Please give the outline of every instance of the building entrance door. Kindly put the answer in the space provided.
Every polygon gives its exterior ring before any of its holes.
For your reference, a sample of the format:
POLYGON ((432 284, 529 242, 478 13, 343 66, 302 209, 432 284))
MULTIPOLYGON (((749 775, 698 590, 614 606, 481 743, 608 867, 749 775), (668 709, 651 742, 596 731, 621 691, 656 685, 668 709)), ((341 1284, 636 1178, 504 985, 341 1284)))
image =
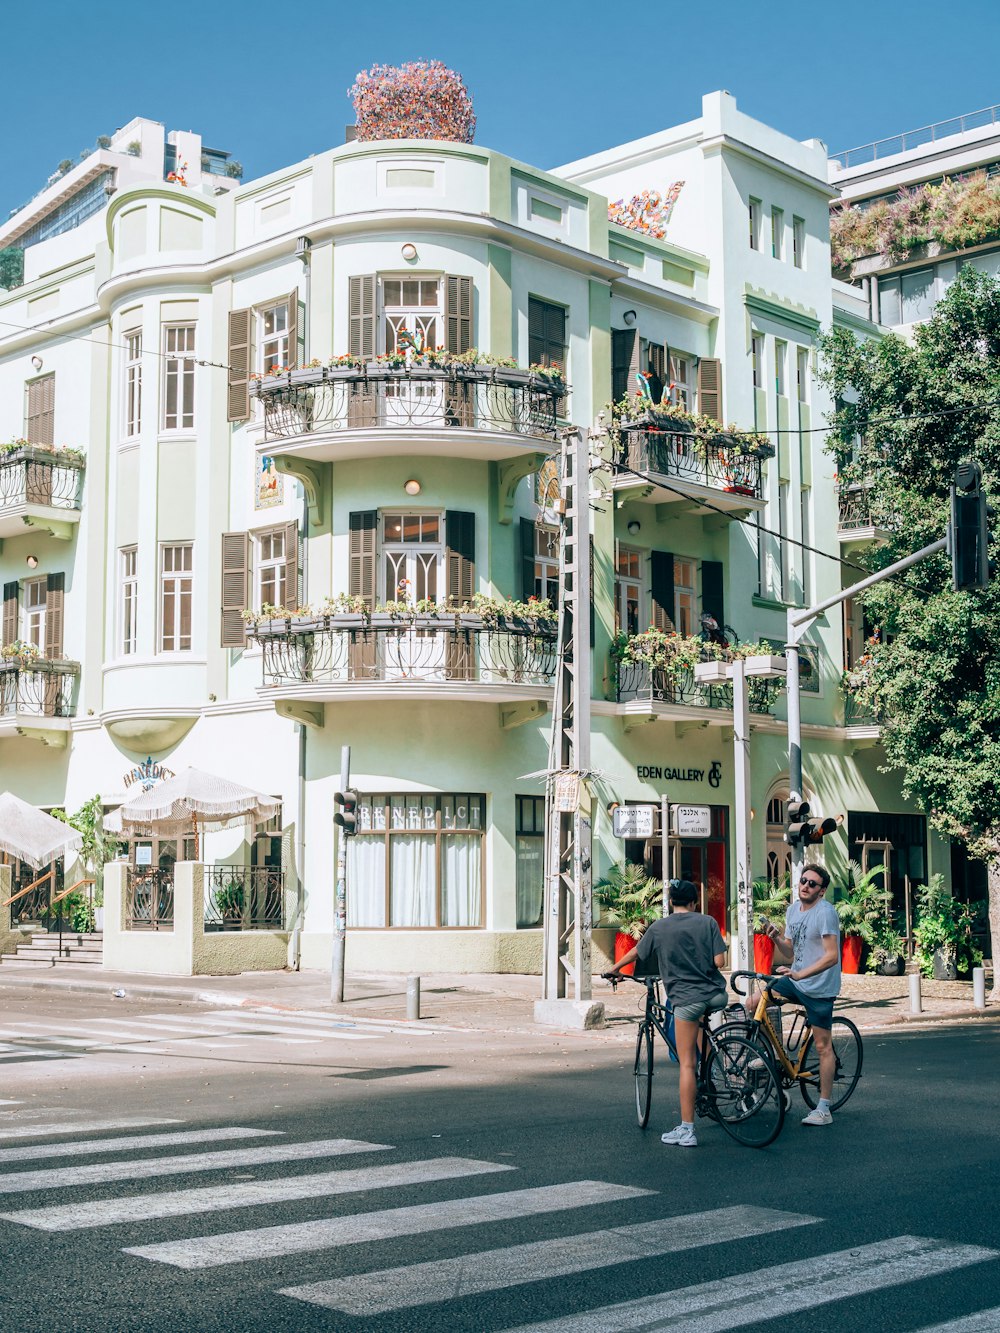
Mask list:
POLYGON ((625 860, 643 864, 648 873, 658 878, 688 879, 700 889, 699 911, 716 918, 724 938, 728 939, 730 902, 729 877, 728 806, 711 806, 711 836, 704 839, 670 836, 668 840, 668 869, 663 875, 660 809, 654 811, 654 838, 644 841, 626 841, 625 846, 625 860))

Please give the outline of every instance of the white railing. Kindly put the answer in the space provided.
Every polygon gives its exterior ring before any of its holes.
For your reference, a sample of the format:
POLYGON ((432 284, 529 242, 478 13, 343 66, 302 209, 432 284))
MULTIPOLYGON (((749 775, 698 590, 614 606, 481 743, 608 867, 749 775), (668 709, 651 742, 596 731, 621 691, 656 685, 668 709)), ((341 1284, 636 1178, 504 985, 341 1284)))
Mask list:
POLYGON ((973 129, 1000 123, 1000 103, 977 111, 922 127, 856 147, 831 154, 832 158, 842 163, 844 168, 887 157, 973 129))

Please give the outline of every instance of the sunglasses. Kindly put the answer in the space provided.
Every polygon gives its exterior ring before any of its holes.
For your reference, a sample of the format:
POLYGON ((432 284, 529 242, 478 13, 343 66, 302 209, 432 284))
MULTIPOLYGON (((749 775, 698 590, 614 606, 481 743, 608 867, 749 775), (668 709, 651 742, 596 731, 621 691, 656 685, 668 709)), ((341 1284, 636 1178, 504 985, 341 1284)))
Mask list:
POLYGON ((810 887, 823 887, 823 884, 821 880, 802 877, 800 880, 800 884, 810 887))

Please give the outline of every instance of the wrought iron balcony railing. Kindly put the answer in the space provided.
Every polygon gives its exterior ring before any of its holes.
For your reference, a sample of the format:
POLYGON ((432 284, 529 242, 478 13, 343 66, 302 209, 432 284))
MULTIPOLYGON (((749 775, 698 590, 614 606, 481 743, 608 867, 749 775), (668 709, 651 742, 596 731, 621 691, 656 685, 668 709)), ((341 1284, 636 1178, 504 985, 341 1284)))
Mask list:
POLYGON ((857 693, 845 685, 842 689, 844 708, 844 727, 874 727, 879 725, 879 718, 873 710, 861 704, 857 693))
POLYGON ((126 920, 129 929, 174 930, 174 874, 172 869, 148 867, 130 867, 127 876, 126 907, 126 920))
POLYGON ((82 458, 68 457, 62 452, 49 452, 38 446, 26 446, 15 451, 0 454, 0 511, 32 505, 73 511, 80 509, 83 476, 85 464, 82 458))
POLYGON ((763 498, 762 481, 762 458, 759 450, 746 451, 740 444, 708 441, 689 433, 663 430, 646 425, 623 422, 620 427, 620 442, 614 461, 615 470, 625 479, 640 473, 634 480, 639 481, 645 476, 659 477, 681 483, 686 482, 728 493, 759 499, 763 498))
POLYGON ((204 923, 207 930, 235 931, 256 930, 283 930, 286 926, 283 870, 276 867, 212 865, 205 868, 205 894, 204 923))
POLYGON ((80 674, 79 662, 40 659, 31 661, 16 658, 8 660, 0 660, 0 718, 24 714, 42 717, 72 717, 75 713, 75 686, 80 674))
MULTIPOLYGON (((613 664, 616 674, 616 697, 618 702, 638 701, 731 710, 733 706, 732 686, 728 683, 699 684, 690 671, 675 672, 648 667, 645 663, 619 662, 613 664)), ((750 677, 747 681, 750 711, 760 714, 770 714, 782 681, 778 679, 763 677, 750 677)))
POLYGON ((376 682, 399 684, 418 683, 516 685, 547 686, 554 677, 557 653, 555 627, 546 622, 511 622, 485 623, 478 615, 442 617, 415 615, 411 620, 375 615, 368 621, 359 616, 332 616, 307 620, 269 621, 249 632, 263 647, 263 678, 265 685, 296 683, 334 683, 349 689, 376 682))
POLYGON ((838 525, 840 532, 874 527, 875 523, 872 515, 871 490, 869 486, 861 484, 840 485, 838 492, 838 525))
POLYGON ((316 432, 401 429, 439 430, 458 429, 555 439, 566 384, 534 372, 496 366, 452 364, 442 367, 405 367, 372 363, 361 367, 321 367, 292 371, 252 383, 250 392, 263 404, 266 439, 288 439, 316 432))

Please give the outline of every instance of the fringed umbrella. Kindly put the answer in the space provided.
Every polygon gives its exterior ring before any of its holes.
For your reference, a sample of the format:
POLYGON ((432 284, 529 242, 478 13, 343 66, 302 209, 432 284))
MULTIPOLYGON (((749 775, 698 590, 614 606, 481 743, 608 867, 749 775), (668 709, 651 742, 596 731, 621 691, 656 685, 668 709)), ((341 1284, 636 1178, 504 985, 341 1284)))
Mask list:
POLYGON ((105 821, 105 829, 112 831, 152 830, 159 834, 178 835, 192 828, 195 838, 195 856, 198 857, 199 824, 223 827, 236 823, 255 825, 273 818, 281 808, 281 802, 236 782, 193 768, 189 769, 156 785, 123 805, 105 821))
POLYGON ((7 792, 0 795, 0 849, 38 869, 67 853, 79 850, 82 844, 82 836, 69 825, 36 808, 11 793, 7 792))

